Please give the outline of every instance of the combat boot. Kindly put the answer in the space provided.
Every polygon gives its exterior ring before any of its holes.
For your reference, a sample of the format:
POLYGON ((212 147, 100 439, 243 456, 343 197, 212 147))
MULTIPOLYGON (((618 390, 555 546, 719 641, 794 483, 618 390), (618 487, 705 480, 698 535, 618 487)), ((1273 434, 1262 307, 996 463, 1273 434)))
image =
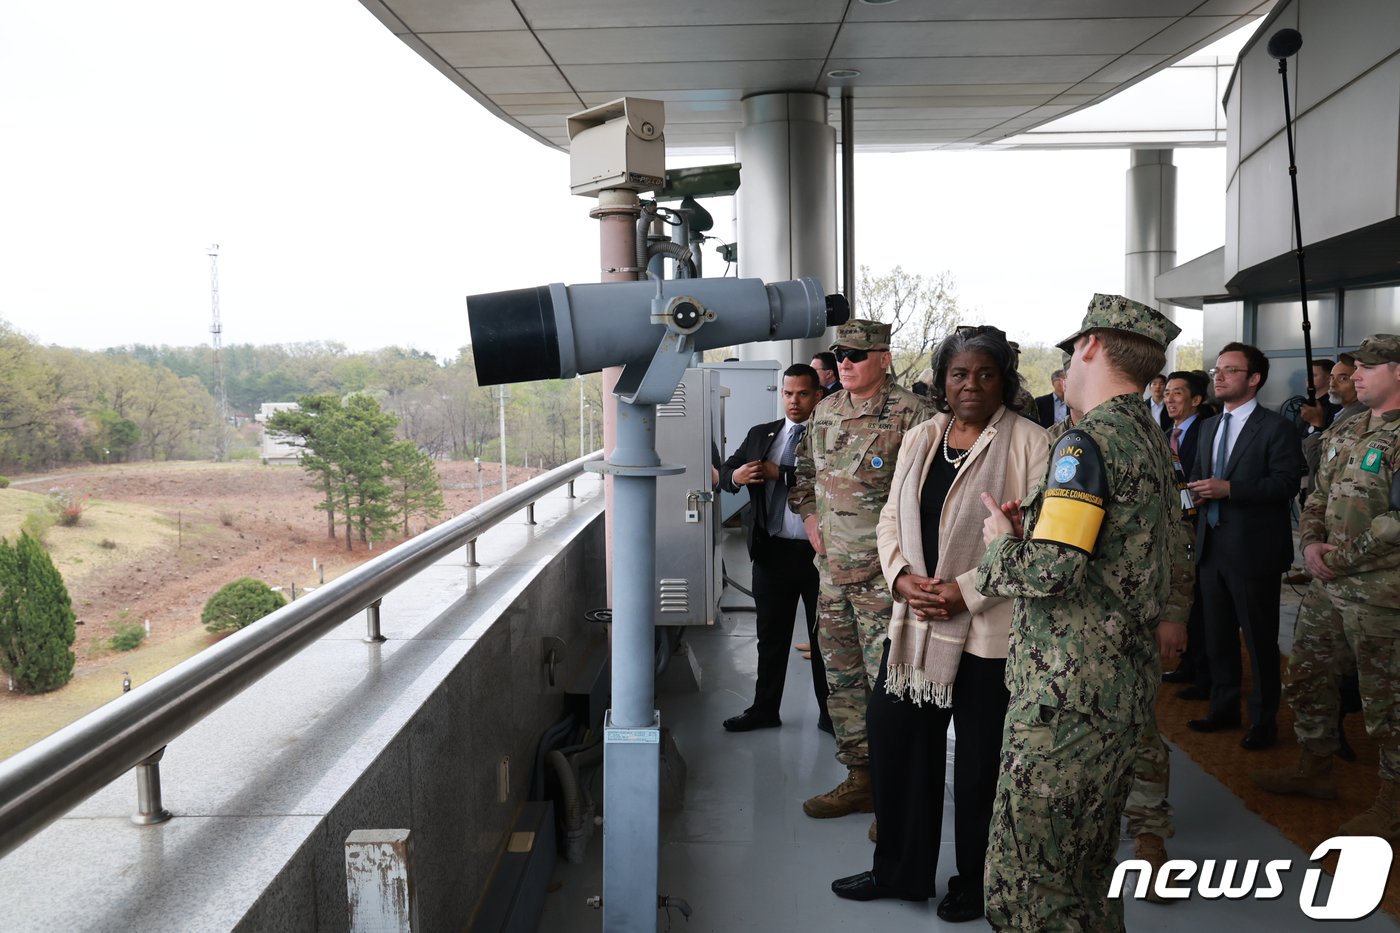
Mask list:
POLYGON ((824 794, 818 795, 804 802, 803 811, 810 817, 821 819, 833 818, 859 812, 873 812, 873 796, 869 766, 850 766, 848 776, 836 788, 824 794))
POLYGON ((1135 837, 1135 858, 1150 863, 1152 882, 1149 886, 1145 898, 1150 902, 1168 904, 1173 903, 1174 899, 1161 897, 1156 892, 1156 881, 1168 858, 1162 836, 1151 833, 1142 833, 1135 837))
POLYGON ((1274 794, 1301 795, 1322 799, 1335 799, 1339 795, 1332 772, 1332 756, 1319 756, 1301 748, 1299 760, 1294 766, 1286 768, 1255 770, 1251 775, 1252 780, 1261 789, 1274 794))
POLYGON ((1341 825, 1340 830, 1344 835, 1367 836, 1380 836, 1393 844, 1400 841, 1400 800, 1396 783, 1383 779, 1376 800, 1369 809, 1341 825))

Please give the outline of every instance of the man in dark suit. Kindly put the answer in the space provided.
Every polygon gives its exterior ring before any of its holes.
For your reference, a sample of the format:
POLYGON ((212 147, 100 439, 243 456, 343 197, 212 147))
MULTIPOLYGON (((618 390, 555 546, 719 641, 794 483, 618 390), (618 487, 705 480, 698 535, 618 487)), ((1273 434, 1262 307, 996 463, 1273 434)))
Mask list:
MULTIPOLYGON (((741 446, 720 468, 720 486, 731 492, 748 487, 751 507, 745 517, 748 547, 753 563, 753 590, 756 612, 758 663, 753 705, 741 714, 723 721, 725 729, 737 732, 781 726, 779 714, 799 598, 803 602, 809 635, 814 644, 819 580, 812 547, 801 518, 788 506, 788 492, 794 481, 795 453, 813 409, 823 396, 819 378, 813 367, 798 363, 785 370, 781 388, 786 418, 752 427, 741 446)), ((819 706, 819 729, 833 731, 826 709, 827 683, 820 651, 811 651, 813 683, 819 706)))
POLYGON ((1069 413, 1068 407, 1064 400, 1065 371, 1060 369, 1051 373, 1052 392, 1035 398, 1037 419, 1042 426, 1048 429, 1068 417, 1069 413))
POLYGON ((1196 554, 1200 592, 1204 602, 1207 649, 1213 682, 1208 716, 1188 721, 1195 731, 1212 732, 1240 726, 1241 663, 1238 632, 1243 630, 1254 682, 1247 702, 1250 726, 1241 743, 1248 750, 1268 748, 1276 742, 1275 720, 1280 696, 1278 637, 1281 577, 1294 558, 1289 500, 1296 495, 1305 469, 1298 432, 1288 419, 1258 404, 1256 396, 1268 378, 1269 361, 1256 347, 1232 342, 1223 348, 1211 373, 1223 412, 1203 423, 1189 488, 1198 508, 1196 554))
POLYGON ((1153 417, 1165 431, 1169 431, 1171 420, 1166 410, 1165 403, 1165 392, 1167 377, 1162 374, 1157 374, 1149 383, 1146 399, 1153 417))
MULTIPOLYGON (((1172 422, 1166 433, 1179 483, 1184 487, 1195 464, 1202 418, 1198 410, 1206 395, 1205 377, 1194 372, 1175 371, 1168 376, 1164 398, 1166 411, 1172 422)), ((1183 699, 1209 700, 1211 686, 1209 665, 1207 657, 1203 607, 1198 588, 1193 588, 1193 599, 1188 624, 1187 648, 1176 669, 1163 675, 1163 682, 1188 685, 1178 690, 1177 695, 1183 699)), ((1193 530, 1196 522, 1196 511, 1193 504, 1184 510, 1193 530)))
POLYGON ((814 355, 810 365, 816 372, 819 384, 823 393, 823 397, 831 395, 843 388, 839 378, 837 363, 834 353, 827 351, 822 351, 814 355))

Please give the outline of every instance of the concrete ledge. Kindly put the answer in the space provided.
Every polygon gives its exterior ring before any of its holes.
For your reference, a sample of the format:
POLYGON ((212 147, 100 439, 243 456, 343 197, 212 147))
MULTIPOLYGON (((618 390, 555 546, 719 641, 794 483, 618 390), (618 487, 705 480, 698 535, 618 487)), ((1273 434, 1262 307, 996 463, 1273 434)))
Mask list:
POLYGON ((136 801, 134 774, 114 782, 0 862, 6 931, 95 930, 169 930, 342 931, 347 925, 344 840, 355 829, 393 826, 412 829, 417 890, 424 930, 463 928, 490 874, 528 790, 537 736, 562 714, 562 688, 549 688, 540 645, 546 634, 562 638, 571 654, 586 647, 583 611, 605 603, 601 499, 592 483, 579 482, 580 499, 550 496, 536 506, 537 525, 501 524, 478 542, 479 568, 467 568, 459 551, 385 598, 382 610, 383 645, 364 644, 364 618, 349 620, 171 743, 161 766, 166 805, 176 818, 156 827, 136 827, 126 820, 136 801), (511 759, 504 803, 498 793, 499 763, 511 759))

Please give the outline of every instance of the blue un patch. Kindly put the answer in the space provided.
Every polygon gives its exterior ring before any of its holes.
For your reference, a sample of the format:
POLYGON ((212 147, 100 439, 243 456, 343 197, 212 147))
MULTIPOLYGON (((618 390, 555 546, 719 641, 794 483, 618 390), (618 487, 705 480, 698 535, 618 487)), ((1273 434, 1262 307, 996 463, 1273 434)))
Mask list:
POLYGON ((1067 455, 1056 461, 1053 475, 1056 482, 1061 483, 1068 483, 1075 477, 1079 464, 1079 460, 1073 456, 1067 455))
POLYGON ((873 456, 870 461, 872 468, 879 469, 883 467, 884 463, 883 459, 878 456, 873 456))

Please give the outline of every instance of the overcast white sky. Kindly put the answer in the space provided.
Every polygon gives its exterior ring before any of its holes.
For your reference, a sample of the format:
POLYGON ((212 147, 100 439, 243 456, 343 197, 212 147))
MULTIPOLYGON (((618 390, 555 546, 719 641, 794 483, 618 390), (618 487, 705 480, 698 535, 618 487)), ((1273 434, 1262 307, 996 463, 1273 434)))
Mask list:
MULTIPOLYGON (((116 3, 92 0, 47 4, 0 0, 5 26, 0 32, 0 178, 0 318, 41 342, 94 349, 130 343, 194 345, 210 341, 209 244, 220 243, 220 289, 224 344, 336 340, 357 351, 398 343, 446 357, 467 341, 464 295, 555 281, 597 281, 596 223, 586 216, 592 201, 568 195, 567 156, 532 141, 489 114, 393 36, 354 0, 116 3)), ((880 271, 953 272, 963 305, 1021 338, 1059 340, 1094 291, 1119 292, 1123 284, 1125 150, 1069 152, 857 154, 858 262, 880 271)), ((1184 261, 1222 244, 1224 232, 1224 151, 1178 150, 1178 258, 1184 261)), ((716 210, 716 234, 729 238, 733 220, 716 210)))

